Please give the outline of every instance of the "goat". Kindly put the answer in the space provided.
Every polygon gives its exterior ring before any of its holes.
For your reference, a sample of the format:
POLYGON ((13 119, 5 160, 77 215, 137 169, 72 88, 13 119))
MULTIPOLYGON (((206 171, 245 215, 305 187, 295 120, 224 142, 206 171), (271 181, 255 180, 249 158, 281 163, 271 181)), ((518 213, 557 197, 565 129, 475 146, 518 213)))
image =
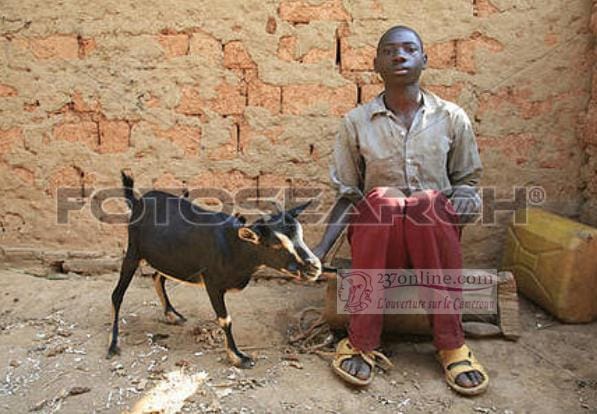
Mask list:
POLYGON ((302 228, 296 217, 307 207, 310 202, 272 216, 264 216, 248 226, 238 217, 203 209, 186 199, 161 191, 151 191, 137 199, 133 193, 134 180, 122 171, 122 180, 125 197, 132 211, 128 226, 128 244, 117 285, 112 293, 113 323, 108 358, 119 353, 118 340, 118 314, 126 290, 141 260, 145 260, 158 272, 154 277, 154 285, 163 307, 166 318, 172 322, 182 322, 186 320, 172 305, 165 291, 165 279, 168 278, 197 285, 204 285, 221 327, 224 331, 227 356, 231 363, 242 368, 252 368, 255 363, 249 356, 237 349, 232 333, 230 316, 227 312, 224 297, 228 290, 241 290, 248 284, 253 273, 261 267, 266 266, 293 273, 312 281, 321 274, 321 263, 304 242, 302 228))

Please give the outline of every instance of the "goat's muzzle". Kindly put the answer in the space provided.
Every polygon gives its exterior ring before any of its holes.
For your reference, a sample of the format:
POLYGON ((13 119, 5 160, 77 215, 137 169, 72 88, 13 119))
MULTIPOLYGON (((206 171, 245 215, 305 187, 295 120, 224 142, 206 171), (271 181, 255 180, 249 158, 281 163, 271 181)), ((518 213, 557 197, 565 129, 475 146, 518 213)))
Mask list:
POLYGON ((312 259, 305 260, 305 264, 301 265, 295 263, 291 263, 284 271, 291 274, 296 275, 300 278, 311 282, 316 281, 322 272, 322 266, 320 260, 315 257, 312 259))

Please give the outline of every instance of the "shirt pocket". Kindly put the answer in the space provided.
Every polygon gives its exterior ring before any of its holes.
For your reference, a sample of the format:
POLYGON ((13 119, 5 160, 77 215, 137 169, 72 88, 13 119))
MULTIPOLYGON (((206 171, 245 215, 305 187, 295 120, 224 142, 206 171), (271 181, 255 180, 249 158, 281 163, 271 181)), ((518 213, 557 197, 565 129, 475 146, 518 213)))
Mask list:
POLYGON ((368 191, 375 187, 405 187, 404 164, 404 160, 402 154, 399 152, 388 157, 368 160, 367 164, 366 177, 366 187, 368 191))
POLYGON ((435 139, 427 141, 426 145, 420 146, 414 150, 417 155, 417 158, 421 160, 421 175, 424 181, 428 183, 432 187, 441 187, 449 184, 447 177, 448 163, 448 159, 451 146, 451 139, 443 135, 438 135, 435 139))

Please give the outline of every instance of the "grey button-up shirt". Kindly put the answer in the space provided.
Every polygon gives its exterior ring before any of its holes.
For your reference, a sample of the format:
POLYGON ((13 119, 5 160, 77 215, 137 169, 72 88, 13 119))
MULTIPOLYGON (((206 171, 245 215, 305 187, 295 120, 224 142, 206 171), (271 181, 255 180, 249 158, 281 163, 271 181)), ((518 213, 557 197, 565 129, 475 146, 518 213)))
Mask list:
POLYGON ((471 122, 462 108, 427 91, 422 91, 422 103, 408 131, 385 105, 382 93, 371 101, 350 111, 341 122, 334 149, 331 176, 341 195, 356 199, 361 197, 375 187, 395 187, 408 194, 416 191, 433 189, 442 191, 450 198, 455 187, 469 188, 476 203, 481 205, 474 188, 479 183, 482 167, 471 122))

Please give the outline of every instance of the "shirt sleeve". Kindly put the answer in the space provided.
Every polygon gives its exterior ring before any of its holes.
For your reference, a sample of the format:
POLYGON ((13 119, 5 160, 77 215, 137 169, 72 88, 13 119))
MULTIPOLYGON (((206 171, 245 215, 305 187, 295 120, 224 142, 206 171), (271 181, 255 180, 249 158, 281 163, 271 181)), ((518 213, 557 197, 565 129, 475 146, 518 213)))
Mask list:
POLYGON ((344 117, 339 127, 333 152, 333 160, 330 173, 332 183, 336 188, 339 197, 345 197, 355 201, 363 197, 363 188, 364 166, 361 161, 361 156, 357 147, 357 136, 356 131, 352 123, 348 117, 344 117))
POLYGON ((476 188, 479 184, 482 172, 482 165, 472 125, 469 118, 463 109, 460 107, 453 117, 452 123, 453 133, 453 144, 448 156, 448 175, 452 188, 452 196, 464 197, 472 199, 475 203, 477 212, 481 206, 481 201, 476 188))
POLYGON ((476 141, 472 125, 468 117, 463 109, 460 108, 454 115, 452 123, 453 131, 453 144, 448 156, 448 174, 451 185, 455 187, 463 185, 475 187, 479 184, 482 171, 482 166, 476 141))

